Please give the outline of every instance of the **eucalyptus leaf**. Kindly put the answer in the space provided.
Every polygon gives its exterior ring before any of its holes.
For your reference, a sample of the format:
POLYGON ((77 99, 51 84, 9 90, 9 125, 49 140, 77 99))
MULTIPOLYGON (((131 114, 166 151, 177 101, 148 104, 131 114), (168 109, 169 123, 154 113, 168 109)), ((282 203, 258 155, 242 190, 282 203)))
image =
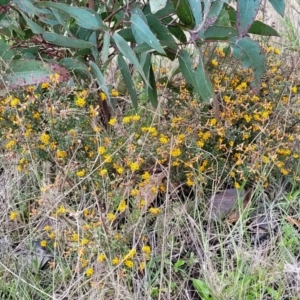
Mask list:
POLYGON ((196 92, 205 102, 210 103, 212 102, 215 97, 215 95, 213 85, 205 69, 201 55, 201 51, 199 51, 199 62, 195 72, 196 92))
POLYGON ((143 59, 143 68, 146 75, 149 80, 150 85, 145 87, 146 91, 146 98, 150 98, 149 99, 153 107, 157 107, 158 102, 157 97, 157 91, 155 78, 152 65, 151 62, 151 53, 145 53, 143 59))
POLYGON ((160 20, 158 20, 155 16, 149 15, 151 16, 147 16, 148 23, 150 28, 155 34, 156 36, 159 40, 162 46, 168 45, 165 49, 165 51, 167 55, 171 60, 175 59, 178 48, 177 44, 174 38, 170 32, 167 26, 161 24, 160 20))
POLYGON ((213 3, 212 4, 209 11, 207 18, 206 17, 204 25, 203 27, 203 31, 204 31, 208 28, 213 25, 218 18, 223 8, 224 3, 222 1, 218 1, 213 3))
MULTIPOLYGON (((150 47, 147 43, 143 43, 138 45, 134 48, 134 51, 137 53, 149 52, 153 52, 153 50, 151 46, 150 47)), ((167 47, 170 46, 170 47, 174 45, 172 42, 164 41, 161 42, 162 45, 167 47)), ((172 59, 176 56, 176 50, 172 50, 174 51, 172 59)))
POLYGON ((239 39, 243 37, 248 33, 248 29, 250 28, 255 19, 259 9, 261 2, 261 0, 239 0, 237 3, 237 12, 236 16, 237 24, 236 22, 238 33, 239 39))
POLYGON ((133 80, 128 67, 124 59, 120 53, 118 56, 118 65, 120 68, 121 73, 124 81, 128 90, 128 92, 131 98, 132 103, 135 109, 139 108, 138 107, 138 100, 133 80))
POLYGON ((2 26, 2 25, 1 22, 2 24, 1 20, 5 18, 6 14, 4 13, 0 13, 0 26, 2 26))
POLYGON ((3 41, 5 40, 0 40, 0 56, 2 57, 4 54, 5 53, 9 50, 9 47, 8 42, 3 41))
POLYGON ((12 3, 15 5, 24 12, 28 14, 29 16, 36 15, 43 15, 52 14, 50 10, 49 9, 41 8, 34 6, 31 0, 12 0, 12 3))
POLYGON ((97 30, 101 28, 106 30, 106 27, 98 15, 96 17, 96 12, 92 13, 86 9, 84 8, 72 6, 60 3, 50 2, 46 2, 40 1, 42 2, 37 2, 36 5, 54 8, 61 10, 67 13, 75 19, 78 25, 84 28, 88 29, 97 30))
POLYGON ((10 0, 0 0, 0 6, 7 6, 5 5, 9 4, 10 0))
POLYGON ((181 50, 179 54, 179 64, 181 69, 182 75, 186 78, 187 82, 193 86, 197 85, 195 83, 195 74, 192 68, 192 62, 189 53, 185 50, 181 50))
POLYGON ((284 16, 285 8, 285 0, 269 0, 269 1, 273 7, 277 12, 278 13, 283 17, 284 16))
POLYGON ((139 54, 140 53, 150 52, 154 50, 146 43, 142 43, 142 44, 137 45, 134 49, 135 52, 139 54))
MULTIPOLYGON (((256 20, 251 24, 251 25, 249 29, 248 28, 248 33, 260 35, 269 36, 280 36, 278 32, 275 29, 268 25, 260 21, 256 20)), ((228 14, 230 21, 231 25, 235 28, 236 24, 237 13, 233 8, 228 6, 226 10, 226 11, 228 14)))
POLYGON ((136 41, 131 28, 124 28, 126 29, 121 29, 118 33, 122 38, 128 42, 132 42, 135 43, 136 41))
POLYGON ((182 23, 185 26, 190 29, 193 29, 195 26, 195 22, 194 17, 189 4, 188 0, 174 0, 174 8, 177 15, 179 19, 182 23))
POLYGON ((235 58, 241 60, 243 67, 247 68, 251 67, 254 73, 254 79, 251 86, 258 88, 260 86, 260 82, 265 70, 265 58, 261 51, 259 45, 254 41, 247 37, 246 37, 238 41, 236 37, 229 40, 232 51, 235 58))
POLYGON ((141 41, 146 43, 151 47, 158 52, 162 54, 166 54, 158 39, 155 36, 146 23, 140 16, 135 9, 132 13, 131 19, 132 27, 135 31, 138 37, 140 43, 141 41))
POLYGON ((150 65, 149 74, 149 80, 150 86, 147 86, 147 91, 150 101, 152 105, 152 106, 156 108, 158 104, 158 97, 157 93, 156 82, 154 73, 152 65, 150 65))
POLYGON ((52 11, 58 22, 61 24, 64 29, 69 35, 73 37, 73 35, 70 30, 66 23, 63 19, 63 18, 59 12, 59 10, 55 8, 52 8, 52 11))
POLYGON ((45 40, 50 43, 56 45, 69 48, 75 48, 79 49, 92 48, 94 45, 92 43, 85 41, 65 36, 50 32, 44 32, 42 35, 45 40))
POLYGON ((149 83, 140 64, 138 59, 137 59, 136 55, 125 40, 117 33, 114 33, 113 36, 114 42, 115 40, 116 45, 119 50, 123 55, 125 57, 132 63, 140 74, 147 85, 149 85, 149 83))
POLYGON ((237 36, 238 34, 237 30, 231 27, 221 26, 213 26, 215 25, 211 26, 204 32, 204 38, 210 40, 226 40, 233 37, 237 36))
POLYGON ((39 25, 26 16, 23 12, 19 12, 23 15, 22 16, 31 30, 34 34, 43 34, 45 31, 46 30, 39 25))
POLYGON ((149 1, 150 3, 151 13, 154 14, 165 7, 167 2, 167 0, 151 0, 149 1))
POLYGON ((89 41, 89 39, 91 35, 94 31, 94 30, 83 28, 79 26, 75 23, 74 23, 69 26, 69 29, 71 33, 72 34, 68 34, 72 37, 74 37, 81 40, 89 41))
POLYGON ((73 72, 77 75, 84 79, 87 79, 91 77, 90 71, 89 70, 85 63, 82 62, 74 58, 64 58, 59 61, 59 65, 63 66, 68 69, 68 70, 73 72))
MULTIPOLYGON (((165 7, 157 11, 154 15, 156 17, 161 20, 166 18, 166 17, 171 15, 175 13, 174 6, 172 1, 166 1, 166 3, 165 7)), ((147 10, 149 6, 147 4, 145 8, 143 11, 146 16, 148 16, 149 15, 147 11, 147 10)), ((151 11, 151 5, 150 7, 150 13, 151 11)), ((165 0, 160 0, 163 1, 165 0)))
POLYGON ((3 88, 4 86, 8 87, 12 89, 22 86, 39 84, 45 82, 50 82, 50 75, 54 72, 44 63, 39 61, 29 60, 14 60, 9 63, 9 68, 7 68, 2 76, 2 80, 0 80, 0 87, 3 88))
POLYGON ((250 28, 249 27, 248 33, 260 35, 267 36, 275 36, 279 37, 280 35, 274 28, 260 21, 254 21, 250 28))
POLYGON ((186 78, 187 82, 193 86, 195 92, 206 102, 210 103, 214 99, 215 95, 212 84, 205 70, 201 56, 200 57, 201 53, 199 53, 199 62, 198 66, 194 72, 192 62, 190 56, 186 50, 181 50, 179 54, 179 63, 182 73, 182 75, 186 78))
POLYGON ((97 64, 99 64, 99 53, 97 45, 97 34, 96 31, 92 32, 89 38, 89 42, 94 45, 93 46, 91 49, 92 54, 94 59, 97 64))
POLYGON ((202 20, 202 4, 200 0, 188 0, 192 13, 194 17, 195 22, 195 26, 197 26, 201 24, 202 20))
POLYGON ((104 35, 103 39, 103 43, 101 55, 101 59, 102 63, 106 63, 106 62, 108 58, 109 51, 110 45, 110 36, 108 32, 105 32, 104 35))
MULTIPOLYGON (((131 26, 131 30, 134 37, 134 42, 138 44, 142 44, 144 41, 142 37, 140 36, 138 28, 135 26, 131 26)), ((145 16, 141 10, 137 8, 135 8, 132 13, 136 13, 146 24, 147 22, 147 20, 145 16)))
POLYGON ((169 26, 168 28, 171 34, 173 34, 180 42, 185 43, 187 42, 187 38, 186 35, 180 26, 169 26))
POLYGON ((108 88, 106 84, 105 79, 101 71, 97 65, 94 62, 90 61, 89 60, 89 65, 91 68, 92 73, 96 79, 99 87, 106 95, 108 100, 109 98, 110 100, 110 96, 108 88))

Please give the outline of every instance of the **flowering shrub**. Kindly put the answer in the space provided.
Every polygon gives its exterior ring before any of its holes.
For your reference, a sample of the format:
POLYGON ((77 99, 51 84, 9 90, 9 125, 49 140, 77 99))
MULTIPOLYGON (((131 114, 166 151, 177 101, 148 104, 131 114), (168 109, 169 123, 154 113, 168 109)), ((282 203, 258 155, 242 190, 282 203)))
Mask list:
MULTIPOLYGON (((153 182, 153 173, 165 172, 167 180, 175 186, 185 185, 191 189, 200 187, 210 190, 212 186, 232 185, 238 188, 250 181, 267 186, 274 176, 290 176, 298 180, 298 160, 300 100, 298 96, 299 76, 297 72, 287 72, 289 65, 280 61, 279 50, 265 46, 268 68, 258 94, 249 87, 254 77, 251 71, 218 62, 224 59, 225 53, 220 47, 215 50, 213 59, 207 56, 207 63, 211 68, 210 74, 216 93, 220 95, 220 119, 218 120, 209 105, 196 101, 187 84, 180 79, 178 93, 174 93, 176 83, 161 83, 157 87, 162 97, 172 97, 173 107, 162 104, 154 116, 147 107, 140 106, 138 111, 128 110, 124 116, 113 115, 109 122, 110 128, 106 131, 101 124, 99 101, 107 101, 105 93, 91 90, 75 90, 65 86, 58 86, 56 81, 36 87, 31 86, 21 91, 0 98, 0 133, 2 148, 7 152, 18 156, 17 171, 27 177, 33 172, 32 164, 41 166, 48 161, 56 170, 49 181, 45 173, 37 184, 38 194, 29 200, 30 204, 25 208, 32 219, 40 217, 39 211, 46 211, 56 221, 68 220, 68 227, 44 226, 41 245, 46 247, 49 240, 53 242, 53 248, 63 244, 65 258, 71 261, 71 269, 77 272, 82 271, 86 278, 93 278, 99 265, 108 270, 113 266, 115 271, 120 272, 125 276, 131 272, 144 273, 152 256, 152 249, 146 233, 136 241, 128 227, 133 226, 146 231, 142 225, 149 220, 159 217, 165 209, 156 205, 157 194, 165 195, 171 188, 164 180, 153 182), (81 219, 80 226, 72 220, 74 216, 81 219), (74 254, 79 260, 70 260, 74 254), (50 194, 56 190, 55 197, 50 194), (103 236, 107 239, 104 243, 103 236)), ((25 222, 15 207, 9 214, 10 222, 25 222)), ((157 77, 169 73, 167 68, 159 68, 155 70, 157 77)), ((118 92, 112 88, 111 97, 118 97, 118 92)), ((143 85, 138 83, 136 88, 143 92, 143 85)))

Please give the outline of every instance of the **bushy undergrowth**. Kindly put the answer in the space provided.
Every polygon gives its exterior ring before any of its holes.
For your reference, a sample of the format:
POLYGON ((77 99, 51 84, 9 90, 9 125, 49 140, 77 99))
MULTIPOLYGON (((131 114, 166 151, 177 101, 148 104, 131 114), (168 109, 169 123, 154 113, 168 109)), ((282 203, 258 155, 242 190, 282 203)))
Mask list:
MULTIPOLYGON (((248 217, 239 219, 235 224, 225 224, 223 229, 211 229, 208 197, 221 188, 249 186, 258 193, 270 186, 280 189, 279 178, 285 178, 294 183, 299 181, 299 121, 300 110, 298 62, 282 61, 279 49, 263 46, 267 57, 267 71, 258 94, 251 89, 252 71, 242 69, 232 58, 226 56, 226 48, 208 49, 205 57, 220 103, 220 120, 211 105, 199 102, 189 91, 189 87, 180 77, 176 83, 167 80, 173 66, 155 68, 156 77, 163 78, 159 86, 160 102, 156 109, 140 104, 138 111, 128 108, 121 114, 116 106, 106 131, 101 124, 100 101, 107 101, 105 94, 92 88, 86 89, 61 85, 56 75, 50 83, 7 93, 0 101, 0 128, 2 154, 4 211, 2 231, 15 244, 39 241, 41 247, 51 249, 54 256, 47 270, 31 272, 27 266, 18 273, 9 261, 2 264, 3 283, 15 280, 10 289, 14 294, 20 284, 29 297, 55 297, 62 299, 159 299, 200 299, 196 291, 202 295, 202 299, 270 299, 281 299, 288 286, 287 279, 280 276, 287 258, 281 256, 286 246, 290 256, 290 247, 283 243, 277 250, 276 237, 269 238, 270 249, 254 253, 241 228, 246 228, 248 217), (264 256, 275 255, 265 263, 264 256)), ((288 204, 294 206, 293 194, 282 203, 282 193, 277 193, 277 205, 281 215, 288 214, 288 204)), ((114 102, 123 102, 116 89, 112 87, 111 94, 114 102)), ((143 86, 137 82, 138 87, 143 99, 143 86)), ((290 232, 292 228, 288 223, 282 228, 290 232)))

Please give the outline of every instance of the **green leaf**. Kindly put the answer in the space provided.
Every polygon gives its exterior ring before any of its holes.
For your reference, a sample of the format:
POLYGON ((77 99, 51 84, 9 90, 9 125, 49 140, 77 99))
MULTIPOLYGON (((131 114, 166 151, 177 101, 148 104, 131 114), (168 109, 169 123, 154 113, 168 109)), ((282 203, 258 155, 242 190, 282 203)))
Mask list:
POLYGON ((149 85, 149 83, 139 62, 135 54, 128 44, 118 33, 114 33, 113 36, 114 41, 116 45, 119 50, 123 55, 125 57, 131 62, 140 74, 147 85, 149 85))
POLYGON ((132 27, 136 33, 139 38, 137 38, 141 41, 146 43, 155 50, 160 53, 165 55, 166 54, 159 41, 155 36, 148 26, 144 20, 140 17, 138 9, 134 9, 132 13, 131 18, 132 27))
MULTIPOLYGON (((167 2, 164 8, 155 13, 155 17, 156 17, 161 20, 164 19, 165 19, 169 16, 174 15, 175 12, 173 3, 171 2, 173 1, 167 1, 167 2)), ((146 13, 147 7, 146 5, 144 12, 146 16, 149 13, 146 13)))
POLYGON ((141 60, 142 61, 144 61, 143 65, 143 69, 146 75, 149 80, 150 85, 146 87, 146 99, 148 99, 149 98, 151 103, 153 107, 157 107, 158 102, 157 99, 157 94, 156 83, 152 65, 151 62, 151 53, 146 53, 148 54, 144 54, 141 60))
POLYGON ((177 15, 182 24, 190 29, 194 28, 195 26, 195 22, 188 0, 174 0, 174 8, 177 15))
POLYGON ((165 49, 166 54, 169 59, 173 60, 175 59, 178 48, 177 44, 174 38, 168 29, 167 26, 161 24, 161 23, 155 16, 151 15, 150 15, 146 17, 150 28, 155 34, 158 39, 163 46, 167 44, 168 45, 165 49))
POLYGON ((0 80, 0 87, 3 88, 4 86, 13 89, 22 86, 39 84, 43 82, 50 82, 50 75, 54 72, 46 64, 39 61, 29 60, 14 60, 9 63, 9 68, 5 70, 4 74, 0 80))
POLYGON ((249 30, 248 33, 260 35, 267 36, 280 36, 278 32, 272 27, 259 21, 254 21, 249 30))
POLYGON ((118 33, 122 38, 128 42, 132 42, 135 43, 136 41, 135 39, 131 28, 124 28, 126 29, 121 29, 118 33))
MULTIPOLYGON (((254 21, 248 31, 248 33, 260 35, 271 36, 280 36, 276 30, 268 25, 263 23, 259 21, 254 21)), ((236 26, 236 12, 232 7, 228 6, 227 6, 225 11, 228 13, 230 20, 231 25, 234 27, 236 26)))
POLYGON ((177 45, 175 40, 171 34, 166 26, 161 24, 160 20, 158 20, 155 16, 151 15, 150 15, 146 17, 148 18, 147 19, 149 26, 156 36, 160 41, 168 41, 176 45, 176 49, 177 49, 177 45))
POLYGON ((1 57, 9 50, 9 46, 7 41, 6 43, 5 41, 0 39, 0 57, 1 57))
POLYGON ((189 53, 185 50, 181 50, 179 54, 179 64, 183 75, 186 79, 188 83, 190 83, 194 88, 195 86, 195 73, 192 68, 192 62, 189 53))
POLYGON ((171 33, 182 43, 186 43, 187 41, 186 35, 182 29, 178 26, 169 26, 168 28, 171 33))
POLYGON ((154 51, 153 50, 147 43, 143 43, 138 45, 134 48, 134 52, 136 52, 138 54, 148 52, 154 51))
POLYGON ((269 0, 269 1, 273 7, 277 12, 278 13, 283 17, 284 16, 285 8, 285 0, 269 0))
POLYGON ((63 11, 67 13, 75 19, 78 25, 84 28, 93 30, 97 30, 101 28, 106 30, 106 26, 103 23, 99 16, 96 12, 91 13, 88 9, 77 7, 72 6, 60 3, 50 2, 37 2, 36 5, 38 6, 42 6, 55 8, 63 11))
POLYGON ((194 287, 197 291, 200 296, 201 296, 203 300, 212 300, 212 297, 210 297, 210 291, 207 285, 202 280, 198 279, 193 279, 192 282, 194 287))
POLYGON ((195 72, 196 90, 198 94, 205 102, 209 103, 213 102, 212 101, 215 97, 214 89, 211 81, 204 67, 203 61, 201 55, 201 51, 200 49, 199 57, 199 61, 198 66, 195 72))
POLYGON ((97 43, 97 34, 95 30, 94 33, 93 31, 89 38, 89 42, 93 44, 93 47, 91 49, 92 54, 94 59, 97 64, 99 64, 99 53, 97 45, 96 47, 97 43))
POLYGON ((94 46, 93 44, 86 41, 81 40, 60 35, 55 33, 49 32, 44 32, 42 35, 45 40, 50 43, 56 45, 69 48, 75 48, 79 49, 90 48, 94 46))
MULTIPOLYGON (((1 59, 6 60, 8 61, 12 59, 15 54, 15 51, 11 50, 9 50, 9 47, 8 42, 7 42, 0 40, 0 55, 1 59)), ((1 79, 1 75, 0 77, 1 79)))
POLYGON ((234 57, 242 61, 242 65, 245 69, 251 67, 254 73, 254 79, 252 83, 252 87, 259 87, 261 79, 265 70, 265 58, 258 44, 254 41, 247 37, 246 37, 238 41, 236 37, 229 40, 231 49, 232 49, 234 57))
POLYGON ((66 23, 63 19, 63 18, 60 14, 58 10, 59 9, 53 8, 52 7, 52 11, 54 15, 57 20, 62 26, 67 33, 71 36, 73 37, 73 35, 70 30, 66 23))
POLYGON ((21 38, 22 40, 25 36, 25 32, 21 29, 19 24, 16 19, 15 19, 8 14, 4 14, 2 19, 1 20, 0 25, 1 35, 4 36, 8 37, 15 40, 16 38, 19 39, 21 38), (17 37, 15 34, 15 33, 18 35, 17 37))
POLYGON ((231 26, 236 27, 236 12, 237 14, 236 10, 232 7, 228 5, 225 5, 225 11, 227 11, 231 25, 231 26))
MULTIPOLYGON (((134 42, 138 44, 139 44, 143 43, 143 39, 142 38, 139 34, 138 30, 137 30, 136 26, 131 26, 131 30, 135 40, 134 42)), ((147 23, 147 20, 144 14, 141 10, 136 8, 135 10, 134 8, 134 12, 146 23, 147 23)))
POLYGON ((20 12, 22 16, 31 30, 34 34, 43 34, 45 31, 45 29, 40 26, 33 21, 24 14, 25 13, 20 12))
POLYGON ((174 265, 174 268, 175 272, 179 272, 178 271, 180 268, 181 267, 184 265, 185 265, 185 261, 180 259, 179 260, 178 259, 174 265))
POLYGON ((7 15, 5 13, 1 13, 3 14, 0 14, 0 21, 7 15))
POLYGON ((23 49, 18 50, 21 52, 23 57, 26 59, 36 59, 37 56, 40 51, 40 49, 37 45, 36 47, 30 47, 23 49))
POLYGON ((147 87, 147 92, 151 102, 152 106, 156 108, 158 104, 158 100, 156 84, 155 77, 152 65, 150 67, 149 73, 149 77, 150 87, 147 87))
MULTIPOLYGON (((138 45, 134 48, 134 51, 137 53, 149 52, 153 52, 153 50, 147 43, 143 43, 138 45)), ((166 41, 162 41, 161 44, 166 47, 169 47, 173 45, 173 43, 171 42, 166 41)), ((172 53, 172 57, 174 54, 176 53, 172 53)))
POLYGON ((153 287, 155 288, 152 288, 150 293, 152 297, 157 297, 159 294, 159 289, 157 287, 153 287))
POLYGON ((120 53, 118 56, 118 65, 119 67, 125 83, 128 90, 128 92, 131 98, 132 103, 135 109, 139 108, 138 107, 138 100, 133 80, 128 67, 124 59, 120 53))
POLYGON ((199 63, 196 71, 193 70, 192 63, 190 56, 186 50, 181 50, 179 56, 179 63, 182 74, 186 79, 188 83, 192 85, 196 93, 206 102, 210 102, 215 96, 212 84, 204 68, 203 62, 201 57, 199 53, 199 63))
POLYGON ((167 0, 151 0, 149 1, 150 3, 151 13, 154 14, 165 7, 167 2, 167 0))
POLYGON ((99 68, 93 61, 89 61, 89 65, 91 68, 93 74, 97 81, 99 87, 106 95, 108 100, 109 98, 110 100, 110 96, 108 88, 105 82, 104 76, 103 75, 99 68))
POLYGON ((227 27, 234 26, 231 23, 231 22, 227 8, 223 8, 218 17, 218 18, 214 24, 216 26, 223 26, 227 27))
POLYGON ((73 58, 64 58, 59 61, 59 65, 61 65, 65 67, 67 69, 73 72, 81 78, 83 79, 87 79, 90 78, 91 75, 89 70, 85 63, 82 62, 73 58))
MULTIPOLYGON (((120 28, 118 27, 122 28, 122 26, 118 26, 124 21, 125 17, 124 14, 125 16, 125 12, 122 10, 118 12, 113 16, 113 21, 115 22, 114 27, 115 28, 120 28)), ((118 5, 117 1, 116 4, 117 5, 118 5)), ((104 18, 102 17, 102 19, 106 19, 104 18)))
POLYGON ((215 25, 211 26, 204 32, 204 38, 208 40, 226 40, 233 37, 238 35, 237 30, 231 27, 219 26, 213 26, 215 25))
POLYGON ((238 33, 238 35, 239 39, 245 36, 248 32, 248 30, 254 21, 258 12, 260 6, 261 0, 239 0, 237 3, 237 9, 236 22, 238 33))
POLYGON ((11 2, 17 6, 15 7, 17 7, 29 15, 43 15, 52 14, 50 10, 46 9, 42 9, 38 8, 33 5, 31 0, 14 0, 11 2))
POLYGON ((198 26, 202 21, 202 4, 200 0, 188 0, 192 13, 194 17, 195 22, 195 26, 198 26))
POLYGON ((266 290, 268 293, 272 298, 273 299, 282 299, 281 296, 281 291, 280 293, 281 288, 280 290, 276 290, 269 286, 268 287, 267 285, 266 290))
POLYGON ((207 17, 205 21, 205 25, 203 29, 204 31, 215 23, 219 16, 222 11, 224 3, 220 1, 221 2, 214 2, 211 6, 210 10, 207 17))
POLYGON ((79 26, 75 23, 74 23, 69 26, 70 33, 71 32, 70 36, 73 36, 77 38, 78 39, 88 41, 91 35, 94 31, 92 30, 83 28, 79 26))
POLYGON ((103 39, 103 43, 101 55, 101 60, 103 64, 106 63, 107 59, 108 59, 110 43, 110 36, 108 32, 105 32, 104 35, 103 39))
POLYGON ((0 0, 0 6, 6 6, 10 1, 11 0, 0 0))

